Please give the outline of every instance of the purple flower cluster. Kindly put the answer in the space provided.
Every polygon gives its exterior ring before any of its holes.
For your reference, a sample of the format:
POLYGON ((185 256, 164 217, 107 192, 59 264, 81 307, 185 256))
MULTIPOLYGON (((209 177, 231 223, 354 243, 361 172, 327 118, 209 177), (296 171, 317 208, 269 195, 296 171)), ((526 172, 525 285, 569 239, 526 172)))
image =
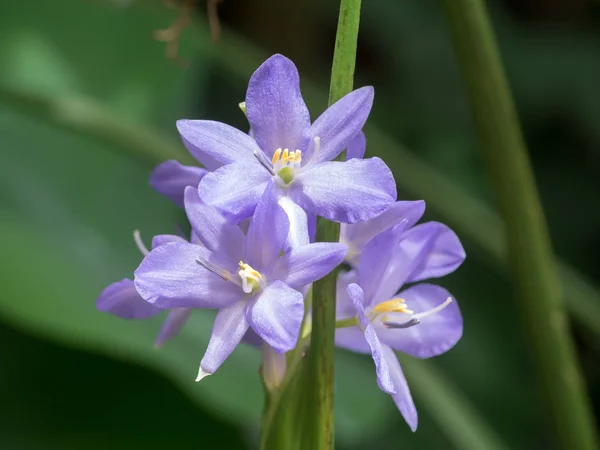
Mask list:
POLYGON ((155 235, 149 252, 136 234, 136 241, 144 256, 132 279, 124 279, 107 287, 97 300, 97 308, 126 319, 145 319, 166 310, 168 315, 156 341, 158 346, 177 333, 195 308, 218 309, 211 338, 200 364, 197 380, 214 373, 242 340, 263 346, 263 376, 268 387, 276 386, 285 372, 285 353, 305 341, 300 336, 310 332, 310 320, 305 320, 307 291, 311 284, 346 262, 349 269, 338 273, 336 345, 354 351, 373 355, 380 389, 391 395, 412 430, 417 426, 416 410, 394 349, 422 359, 446 352, 462 337, 462 319, 456 302, 444 288, 420 281, 443 276, 455 270, 466 256, 457 236, 443 224, 432 222, 416 225, 426 209, 423 201, 396 201, 396 187, 391 171, 380 158, 364 158, 366 139, 361 130, 371 110, 374 92, 371 87, 358 88, 334 104, 312 123, 300 91, 298 73, 293 63, 281 55, 273 55, 251 76, 243 109, 251 126, 249 134, 219 122, 200 120, 181 120, 176 123, 185 147, 206 169, 167 161, 156 168, 149 181, 156 190, 184 208, 192 228, 190 239, 172 235, 155 235), (340 243, 313 242, 316 216, 341 223, 340 243), (346 162, 333 161, 346 148, 346 162))

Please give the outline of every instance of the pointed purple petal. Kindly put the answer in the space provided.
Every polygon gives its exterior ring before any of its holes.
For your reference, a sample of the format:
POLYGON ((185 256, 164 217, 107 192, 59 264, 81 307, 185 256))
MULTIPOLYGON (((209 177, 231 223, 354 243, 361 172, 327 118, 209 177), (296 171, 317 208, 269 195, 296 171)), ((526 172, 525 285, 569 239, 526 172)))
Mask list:
POLYGON ((152 242, 152 249, 153 249, 161 245, 172 242, 187 242, 187 240, 177 235, 164 234, 162 235, 157 235, 153 237, 152 242))
POLYGON ((214 170, 215 161, 221 164, 227 164, 235 162, 259 165, 253 153, 260 150, 255 141, 245 133, 228 125, 216 121, 198 120, 178 120, 176 125, 186 147, 195 158, 210 170, 214 170), (208 165, 203 162, 207 160, 208 165))
POLYGON ((329 273, 343 261, 347 251, 347 247, 343 244, 335 243, 318 242, 291 249, 291 250, 279 259, 271 274, 272 279, 280 279, 294 289, 299 289, 317 280, 322 278, 329 273))
POLYGON ((129 279, 124 279, 110 285, 102 291, 96 302, 96 306, 98 310, 112 314, 125 319, 146 319, 160 313, 161 309, 149 303, 142 298, 135 288, 133 280, 129 279))
POLYGON ((190 187, 185 190, 185 208, 187 216, 194 231, 200 242, 212 252, 221 255, 226 255, 232 261, 239 261, 244 256, 244 242, 245 238, 243 233, 239 226, 231 223, 218 211, 213 207, 206 205, 200 200, 197 189, 190 187))
POLYGON ((183 208, 183 194, 186 187, 191 186, 197 187, 201 179, 208 171, 199 167, 189 166, 185 166, 174 160, 170 160, 159 165, 155 168, 150 177, 150 185, 161 194, 169 199, 179 206, 183 208))
POLYGON ((157 348, 162 346, 166 341, 171 339, 179 332, 186 322, 194 308, 176 308, 171 310, 162 326, 154 344, 157 348))
POLYGON ((349 296, 352 300, 357 312, 357 316, 361 327, 364 331, 364 336, 371 350, 372 355, 376 368, 377 378, 380 389, 389 394, 394 394, 397 392, 394 387, 391 377, 387 362, 382 353, 382 346, 378 337, 369 319, 366 315, 364 308, 364 293, 358 284, 352 283, 347 288, 349 296))
POLYGON ((201 181, 198 189, 201 200, 206 204, 215 207, 220 210, 229 218, 235 222, 245 219, 251 216, 272 177, 266 169, 259 165, 242 163, 233 163, 222 167, 214 172, 207 174, 201 181))
POLYGON ((384 212, 396 199, 396 186, 391 171, 380 158, 371 158, 365 160, 353 159, 346 162, 327 162, 310 168, 305 171, 300 172, 291 187, 294 191, 289 195, 309 213, 319 215, 333 221, 345 223, 354 223, 370 219, 384 212))
POLYGON ((309 244, 310 242, 308 217, 303 208, 302 208, 287 196, 281 196, 278 200, 278 204, 282 207, 288 217, 289 225, 289 233, 284 247, 284 251, 303 245, 309 244))
POLYGON ((210 340, 206 351, 201 361, 199 374, 197 380, 198 381, 204 376, 215 373, 220 366, 229 356, 238 345, 248 329, 249 325, 245 315, 247 301, 238 301, 231 305, 219 310, 215 319, 210 340))
MULTIPOLYGON (((223 307, 236 301, 243 296, 243 292, 239 286, 230 281, 226 281, 199 265, 195 260, 199 257, 215 263, 223 267, 223 261, 215 261, 215 256, 206 248, 193 244, 177 242, 162 245, 152 250, 144 259, 135 272, 135 286, 141 296, 150 303, 161 308, 189 307, 208 308, 223 307)), ((224 268, 233 274, 237 263, 229 263, 224 268)))
POLYGON ((292 61, 282 55, 276 54, 271 57, 260 66, 251 77, 246 96, 246 107, 247 117, 257 142, 270 159, 277 148, 287 148, 294 151, 299 144, 302 133, 310 126, 310 116, 300 92, 298 71, 292 61))
POLYGON ((349 296, 347 290, 348 286, 352 283, 357 283, 357 273, 355 269, 347 272, 340 271, 337 276, 336 283, 336 320, 341 320, 353 317, 356 315, 356 309, 354 306, 353 302, 349 296))
POLYGON ((366 139, 365 135, 363 131, 361 131, 351 140, 347 147, 346 156, 346 160, 355 159, 353 158, 359 159, 363 159, 365 154, 366 146, 366 139))
POLYGON ((253 330, 278 352, 287 352, 295 347, 304 313, 304 303, 302 294, 280 281, 274 281, 266 286, 254 301, 249 302, 247 316, 253 330))
POLYGON ((400 288, 402 281, 388 275, 390 268, 390 262, 394 257, 397 252, 398 244, 405 230, 405 225, 402 223, 374 237, 364 248, 358 264, 358 282, 364 291, 368 306, 375 302, 383 301, 388 299, 400 288))
POLYGON ((256 208, 246 236, 245 245, 245 262, 260 272, 269 271, 279 257, 282 250, 287 239, 289 230, 289 221, 285 212, 278 204, 274 194, 273 184, 269 184, 256 208))
POLYGON ((320 149, 315 158, 315 162, 331 161, 347 147, 362 129, 372 107, 374 91, 370 85, 356 90, 348 94, 328 108, 311 126, 306 132, 303 146, 307 148, 306 157, 302 159, 308 161, 313 157, 314 146, 312 141, 317 135, 320 139, 320 149))
MULTIPOLYGON (((465 256, 459 242, 458 247, 454 244, 458 241, 448 228, 436 222, 428 222, 414 227, 403 234, 386 266, 385 273, 378 282, 379 287, 374 295, 379 301, 389 299, 406 283, 424 279, 423 275, 437 275, 449 273, 459 266, 465 256), (445 247, 449 243, 451 247, 445 247)), ((361 284, 367 281, 362 280, 361 284)), ((369 266, 368 261, 365 266, 369 266)))
MULTIPOLYGON (((453 347, 462 336, 463 326, 462 317, 457 302, 453 301, 447 307, 436 313, 421 319, 418 325, 402 329, 388 329, 380 322, 376 327, 382 341, 393 348, 418 358, 429 358, 444 353, 453 347)), ((417 313, 425 312, 439 306, 452 295, 445 289, 432 284, 422 283, 401 292, 399 296, 406 300, 407 307, 417 313)))
POLYGON ((462 264, 466 257, 464 249, 459 239, 451 229, 442 223, 434 222, 428 222, 417 226, 406 232, 400 244, 400 252, 406 255, 411 254, 419 245, 424 246, 424 236, 429 236, 432 241, 429 245, 425 245, 429 249, 425 253, 420 261, 419 265, 415 267, 406 280, 407 283, 420 281, 422 280, 441 277, 453 272, 462 264))
MULTIPOLYGON (((336 320, 348 319, 356 316, 356 308, 348 293, 347 287, 352 283, 356 283, 356 270, 338 274, 336 285, 336 320)), ((358 353, 370 354, 371 350, 365 338, 364 332, 357 326, 349 327, 336 329, 335 334, 335 344, 340 347, 345 348, 358 353)))
POLYGON ((335 334, 335 345, 338 347, 344 348, 353 352, 365 354, 372 354, 371 348, 365 338, 365 334, 359 327, 354 326, 352 327, 348 327, 336 329, 335 334))
POLYGON ((384 231, 400 223, 405 220, 405 226, 406 230, 413 226, 422 216, 425 210, 425 202, 421 200, 419 201, 398 201, 394 203, 383 213, 369 220, 353 224, 342 224, 340 228, 340 242, 343 242, 350 247, 353 258, 352 263, 357 264, 362 249, 370 240, 384 231))
POLYGON ((382 353, 386 360, 388 365, 393 382, 397 392, 392 397, 402 415, 412 431, 416 431, 418 423, 418 415, 406 380, 398 360, 392 349, 386 345, 382 345, 382 353))

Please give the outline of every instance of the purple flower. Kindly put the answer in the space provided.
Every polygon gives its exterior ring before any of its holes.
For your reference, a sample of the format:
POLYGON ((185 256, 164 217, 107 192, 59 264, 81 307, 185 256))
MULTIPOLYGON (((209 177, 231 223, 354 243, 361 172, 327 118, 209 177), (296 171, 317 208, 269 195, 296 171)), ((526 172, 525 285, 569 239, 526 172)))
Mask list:
MULTIPOLYGON (((124 319, 146 319, 155 316, 165 310, 149 303, 140 296, 134 285, 134 281, 130 279, 123 279, 110 285, 102 291, 95 304, 98 310, 109 313, 124 319)), ((185 323, 193 308, 176 308, 170 311, 163 325, 155 342, 155 346, 158 347, 178 333, 185 323)), ((174 235, 158 235, 153 238, 152 249, 169 242, 187 242, 182 237, 174 235)), ((139 249, 144 256, 149 253, 136 231, 134 236, 139 249)))
POLYGON ((428 222, 406 231, 404 222, 374 237, 364 248, 356 270, 341 275, 338 279, 338 290, 337 319, 342 320, 356 318, 358 325, 336 329, 336 344, 354 351, 372 354, 376 367, 378 383, 381 389, 392 397, 413 432, 417 426, 417 413, 406 381, 394 351, 398 350, 418 358, 429 358, 445 352, 455 345, 462 335, 462 319, 458 306, 446 289, 429 283, 421 283, 399 292, 400 288, 405 284, 443 276, 455 270, 464 261, 465 253, 456 235, 444 225, 436 222, 428 222))
POLYGON ((181 120, 176 124, 186 146, 199 161, 206 159, 223 166, 204 176, 199 185, 200 198, 207 204, 215 206, 236 222, 251 216, 267 186, 273 184, 280 195, 289 197, 309 215, 319 215, 331 220, 347 223, 353 223, 371 218, 385 211, 396 198, 396 186, 390 170, 380 158, 352 159, 346 162, 332 162, 334 158, 355 141, 369 114, 373 99, 373 87, 365 87, 352 92, 327 109, 315 122, 311 124, 308 110, 301 96, 297 69, 290 60, 280 55, 274 55, 259 67, 250 79, 245 105, 252 136, 222 123, 202 120, 181 120))
POLYGON ((153 171, 150 177, 150 185, 161 194, 182 208, 184 205, 184 191, 187 186, 192 186, 197 187, 200 181, 209 171, 202 168, 193 166, 185 166, 174 160, 169 160, 158 165, 153 171))
POLYGON ((288 236, 289 226, 287 216, 274 197, 272 189, 268 189, 258 205, 245 235, 239 227, 231 224, 213 208, 202 203, 195 189, 187 188, 185 192, 185 208, 194 231, 205 247, 185 242, 168 243, 151 250, 135 272, 135 287, 145 300, 159 308, 219 308, 208 347, 201 363, 197 380, 215 372, 237 345, 250 327, 269 345, 279 352, 287 352, 295 346, 304 312, 304 300, 300 289, 327 274, 342 261, 346 253, 346 246, 336 243, 318 243, 299 246, 281 255, 288 236))

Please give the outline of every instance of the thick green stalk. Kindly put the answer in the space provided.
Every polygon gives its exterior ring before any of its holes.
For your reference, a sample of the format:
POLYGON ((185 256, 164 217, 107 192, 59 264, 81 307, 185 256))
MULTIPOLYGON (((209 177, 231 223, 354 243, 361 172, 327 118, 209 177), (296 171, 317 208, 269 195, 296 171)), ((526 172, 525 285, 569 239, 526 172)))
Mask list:
POLYGON ((547 228, 517 116, 483 0, 442 0, 445 14, 452 36, 454 47, 463 76, 482 153, 506 227, 510 262, 519 296, 518 306, 522 312, 523 321, 545 395, 550 406, 558 436, 564 449, 592 450, 599 448, 589 405, 569 329, 547 228))
MULTIPOLYGON (((334 446, 334 348, 336 277, 335 271, 314 284, 312 311, 312 334, 307 366, 308 376, 311 382, 308 392, 311 398, 308 402, 309 408, 306 412, 307 435, 303 442, 303 448, 313 450, 333 450, 334 446)), ((341 0, 332 69, 329 99, 330 105, 353 90, 353 86, 358 32, 359 26, 361 0, 341 0)), ((339 224, 319 219, 316 241, 337 242, 339 238, 339 224)))

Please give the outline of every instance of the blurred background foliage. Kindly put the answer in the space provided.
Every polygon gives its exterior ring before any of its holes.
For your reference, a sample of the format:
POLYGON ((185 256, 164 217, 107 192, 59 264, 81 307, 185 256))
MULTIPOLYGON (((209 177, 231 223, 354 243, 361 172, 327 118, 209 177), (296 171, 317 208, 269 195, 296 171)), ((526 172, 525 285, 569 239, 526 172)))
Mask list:
MULTIPOLYGON (((186 221, 182 212, 151 190, 146 181, 153 165, 167 158, 188 158, 176 135, 174 121, 179 118, 210 118, 246 128, 245 119, 236 107, 244 95, 247 78, 267 55, 280 51, 296 61, 314 117, 324 108, 338 9, 336 1, 224 0, 219 6, 221 36, 208 26, 207 11, 215 10, 212 0, 164 3, 157 0, 39 0, 34 3, 4 0, 0 6, 0 252, 4 261, 0 275, 0 448, 10 450, 65 449, 254 448, 262 404, 257 351, 241 346, 217 374, 197 384, 192 381, 210 332, 211 313, 197 313, 181 335, 158 351, 151 346, 161 319, 128 323, 95 311, 94 300, 103 287, 130 274, 141 260, 130 233, 137 228, 148 241, 153 234, 172 232, 186 221), (182 30, 175 59, 173 47, 157 41, 172 24, 171 34, 182 30), (179 31, 187 16, 193 23, 179 31)), ((465 317, 465 336, 453 351, 433 361, 403 360, 421 417, 419 432, 411 434, 389 398, 377 390, 371 360, 342 352, 337 355, 336 406, 339 449, 553 449, 554 445, 514 305, 515 301, 505 269, 502 231, 475 147, 473 132, 445 28, 436 0, 407 1, 371 0, 363 4, 356 84, 376 86, 376 102, 367 132, 369 154, 384 157, 396 175, 401 199, 426 199, 429 219, 446 221, 463 239, 469 258, 459 271, 441 282, 458 298, 465 317)), ((579 351, 595 409, 600 408, 600 263, 600 209, 596 207, 600 192, 600 88, 600 3, 589 0, 498 0, 488 2, 527 138, 557 253, 579 351)))

